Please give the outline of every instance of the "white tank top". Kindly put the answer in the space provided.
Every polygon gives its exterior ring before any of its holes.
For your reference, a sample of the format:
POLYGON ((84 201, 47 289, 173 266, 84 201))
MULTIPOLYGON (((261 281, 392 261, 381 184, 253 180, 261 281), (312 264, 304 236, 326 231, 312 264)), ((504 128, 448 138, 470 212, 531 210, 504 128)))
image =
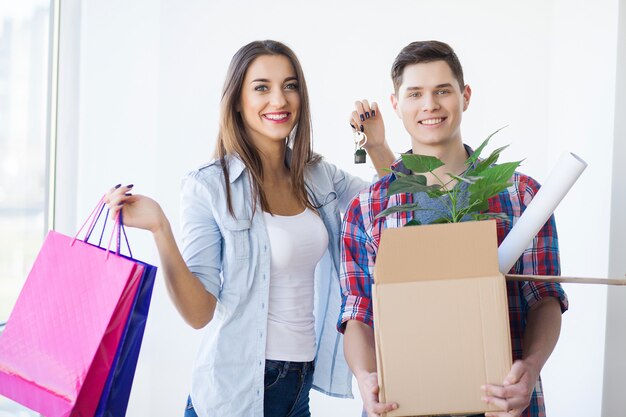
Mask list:
POLYGON ((263 212, 271 249, 270 280, 266 352, 266 359, 286 361, 305 362, 315 359, 316 343, 314 313, 314 272, 317 264, 328 247, 328 234, 323 222, 317 214, 307 207, 302 213, 292 216, 271 215, 263 212))

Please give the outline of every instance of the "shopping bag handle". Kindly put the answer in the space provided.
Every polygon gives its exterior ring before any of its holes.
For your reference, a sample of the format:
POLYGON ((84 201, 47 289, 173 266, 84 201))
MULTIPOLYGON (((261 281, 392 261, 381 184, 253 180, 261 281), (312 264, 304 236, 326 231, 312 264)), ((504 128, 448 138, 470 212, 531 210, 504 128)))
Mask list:
MULTIPOLYGON (((70 245, 72 246, 86 225, 89 224, 84 240, 87 243, 94 230, 106 204, 104 194, 96 206, 92 211, 78 231, 75 235, 70 245)), ((106 250, 105 259, 108 259, 111 243, 114 235, 117 235, 116 244, 116 254, 120 255, 121 239, 121 235, 123 232, 130 257, 132 258, 132 254, 125 229, 123 226, 122 215, 122 210, 119 210, 115 217, 115 221, 106 250)), ((109 210, 108 207, 98 244, 99 247, 101 247, 103 237, 106 227, 107 220, 109 216, 109 210)))
POLYGON ((84 228, 87 223, 91 220, 90 227, 89 225, 87 236, 84 240, 87 240, 92 231, 95 226, 95 224, 99 217, 105 204, 105 195, 103 195, 96 206, 89 215, 83 224, 79 229, 72 240, 71 245, 73 245, 78 236, 84 228), (98 211, 98 215, 94 214, 98 211))
MULTIPOLYGON (((111 235, 107 248, 106 259, 108 259, 108 255, 110 248, 111 243, 114 233, 117 236, 116 241, 116 254, 119 256, 121 244, 120 243, 122 231, 125 238, 126 245, 128 249, 130 258, 132 258, 132 253, 125 230, 123 223, 122 210, 119 210, 115 217, 114 230, 111 235)), ((109 210, 107 208, 107 214, 104 221, 103 230, 100 241, 101 241, 104 231, 108 217, 109 210)))

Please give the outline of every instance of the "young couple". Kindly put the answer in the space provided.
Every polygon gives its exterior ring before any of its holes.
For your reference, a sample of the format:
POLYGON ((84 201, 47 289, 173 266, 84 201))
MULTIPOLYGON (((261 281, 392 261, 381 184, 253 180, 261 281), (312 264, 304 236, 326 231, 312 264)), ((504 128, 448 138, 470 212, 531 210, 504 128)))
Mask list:
MULTIPOLYGON (((370 295, 373 263, 383 221, 373 220, 377 213, 398 200, 385 194, 394 177, 382 170, 397 162, 386 144, 381 116, 375 103, 357 102, 350 124, 369 135, 366 148, 382 180, 371 186, 328 163, 312 151, 308 93, 302 69, 293 51, 276 41, 257 41, 240 48, 231 61, 221 100, 220 127, 214 161, 188 174, 183 180, 181 206, 183 243, 179 252, 166 216, 154 199, 129 193, 131 186, 114 188, 106 194, 113 215, 123 209, 125 225, 150 230, 154 235, 168 292, 181 315, 193 328, 206 328, 196 362, 185 417, 309 416, 309 392, 312 387, 334 397, 351 397, 352 372, 356 375, 367 415, 374 416, 402 405, 378 403, 370 295), (348 207, 342 230, 341 213, 348 207), (338 316, 340 333, 335 329, 338 316)), ((435 155, 447 163, 442 172, 461 172, 469 149, 462 144, 460 129, 461 115, 469 104, 471 89, 463 83, 461 67, 452 49, 439 41, 410 43, 399 55, 391 71, 395 89, 391 103, 412 139, 412 152, 435 155)), ((567 308, 567 299, 558 284, 522 283, 508 286, 515 365, 503 386, 486 386, 485 399, 510 412, 493 414, 500 416, 543 416, 539 371, 558 340, 561 312, 567 308)), ((516 273, 559 274, 556 232, 552 218, 515 266, 516 273)), ((516 174, 512 188, 490 201, 490 211, 506 212, 512 218, 519 216, 539 187, 531 178, 516 174)), ((497 224, 500 241, 508 231, 508 223, 497 224)), ((421 198, 406 194, 405 199, 421 198)))

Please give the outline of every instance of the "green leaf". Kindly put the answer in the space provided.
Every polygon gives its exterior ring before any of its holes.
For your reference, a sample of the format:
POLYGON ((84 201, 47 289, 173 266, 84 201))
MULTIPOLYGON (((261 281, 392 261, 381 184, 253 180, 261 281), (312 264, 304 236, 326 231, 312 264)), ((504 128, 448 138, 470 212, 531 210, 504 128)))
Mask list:
POLYGON ((469 184, 472 184, 476 182, 481 177, 468 177, 458 176, 450 173, 446 174, 448 175, 452 178, 460 182, 465 182, 469 184))
POLYGON ((418 226, 423 224, 419 221, 420 220, 415 219, 412 219, 404 225, 405 227, 410 226, 418 226))
POLYGON ((490 139, 496 134, 507 126, 503 126, 492 133, 483 141, 479 147, 475 149, 473 154, 469 156, 469 157, 466 161, 466 165, 472 166, 478 159, 481 153, 487 145, 490 139))
POLYGON ((472 216, 481 212, 486 212, 489 208, 489 204, 487 200, 476 202, 472 205, 467 205, 457 212, 457 218, 462 219, 469 215, 472 216))
POLYGON ((516 169, 520 166, 521 161, 516 161, 514 162, 509 162, 491 166, 486 168, 481 172, 480 178, 476 183, 469 187, 476 186, 482 183, 500 183, 504 182, 509 181, 514 174, 516 169))
POLYGON ((425 192, 429 191, 433 186, 426 186, 426 177, 422 175, 406 175, 398 178, 391 183, 388 189, 388 195, 392 195, 400 193, 410 193, 425 192))
POLYGON ((444 165, 444 163, 436 157, 432 156, 413 154, 402 154, 402 160, 405 167, 416 173, 422 173, 431 172, 440 167, 444 165))
MULTIPOLYGON (((496 183, 482 183, 478 182, 469 187, 478 186, 470 191, 470 196, 469 201, 470 205, 476 202, 482 202, 483 205, 480 207, 484 207, 485 202, 488 206, 488 199, 494 196, 507 189, 512 184, 508 182, 496 183)), ((475 207, 473 207, 477 209, 471 211, 482 211, 475 207)))
POLYGON ((452 221, 450 218, 444 217, 440 217, 431 222, 430 224, 441 224, 452 223, 452 221))
POLYGON ((389 207, 378 214, 375 218, 377 219, 394 213, 401 212, 410 212, 420 210, 431 210, 429 209, 425 209, 420 207, 418 203, 408 203, 390 207, 389 207))
POLYGON ((471 208, 471 212, 483 212, 489 209, 489 204, 488 200, 483 200, 478 204, 471 208))
POLYGON ((473 169, 471 173, 474 175, 480 174, 482 172, 487 168, 492 165, 496 163, 498 159, 500 154, 504 149, 508 148, 509 144, 493 151, 487 158, 477 163, 475 169, 473 169))
MULTIPOLYGON (((444 191, 443 192, 441 188, 433 188, 425 192, 427 193, 427 194, 431 199, 440 198, 445 195, 450 193, 450 191, 444 191)), ((435 186, 431 186, 431 187, 435 187, 435 186)), ((438 186, 436 186, 436 187, 440 187, 438 186)))
POLYGON ((483 220, 494 219, 498 219, 509 222, 510 220, 509 216, 504 213, 477 213, 472 215, 473 219, 478 221, 483 220))

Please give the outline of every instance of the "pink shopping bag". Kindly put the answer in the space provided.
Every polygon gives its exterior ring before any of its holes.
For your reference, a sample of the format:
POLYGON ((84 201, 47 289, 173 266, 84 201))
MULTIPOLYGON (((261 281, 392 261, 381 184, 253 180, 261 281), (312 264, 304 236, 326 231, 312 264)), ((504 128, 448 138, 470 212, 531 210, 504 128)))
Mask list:
POLYGON ((93 417, 133 304, 144 266, 132 260, 112 254, 97 246, 51 231, 47 237, 22 290, 4 331, 0 337, 0 393, 48 417, 82 416, 93 417))

